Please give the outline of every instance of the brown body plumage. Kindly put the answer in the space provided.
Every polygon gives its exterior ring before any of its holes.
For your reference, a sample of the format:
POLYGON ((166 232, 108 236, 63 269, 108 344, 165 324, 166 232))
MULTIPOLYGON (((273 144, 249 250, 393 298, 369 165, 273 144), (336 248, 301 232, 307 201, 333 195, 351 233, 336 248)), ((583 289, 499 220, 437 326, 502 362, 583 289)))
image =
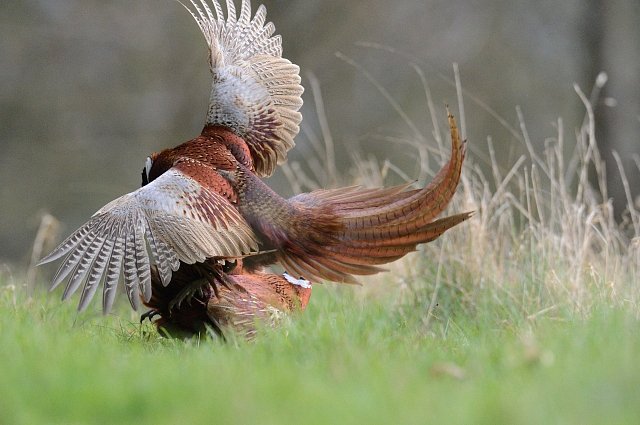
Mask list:
POLYGON ((174 275, 171 284, 167 286, 162 285, 157 274, 152 274, 153 292, 152 298, 146 305, 153 310, 145 316, 152 319, 161 332, 173 336, 188 336, 205 333, 208 329, 223 337, 228 330, 251 339, 255 334, 256 326, 260 322, 265 325, 275 325, 286 315, 305 310, 311 295, 311 284, 288 276, 265 272, 253 272, 243 268, 242 260, 238 260, 233 269, 221 275, 218 274, 219 266, 215 260, 209 260, 202 265, 181 267, 174 275), (176 304, 172 304, 184 288, 195 283, 198 288, 189 297, 176 304))
POLYGON ((353 276, 379 273, 379 265, 391 262, 414 250, 418 244, 428 242, 470 216, 468 212, 436 220, 449 202, 457 186, 465 154, 453 117, 449 115, 452 146, 451 158, 426 188, 412 189, 407 185, 384 189, 347 188, 320 190, 284 199, 260 180, 284 161, 299 127, 302 88, 297 67, 281 57, 280 36, 273 36, 273 24, 264 22, 266 13, 261 5, 252 19, 249 2, 243 0, 239 16, 232 1, 228 0, 226 18, 217 0, 212 0, 216 18, 205 0, 193 1, 193 15, 208 43, 213 83, 205 127, 199 137, 148 157, 143 173, 143 187, 108 203, 41 262, 65 257, 54 279, 53 288, 68 278, 63 298, 67 298, 81 287, 80 308, 84 310, 102 282, 104 311, 109 312, 120 280, 134 309, 142 302, 153 309, 159 326, 192 334, 200 332, 209 324, 220 333, 228 326, 250 336, 255 320, 271 320, 279 314, 304 309, 311 293, 305 281, 357 282, 353 276), (277 262, 289 274, 277 275, 262 268, 277 262))

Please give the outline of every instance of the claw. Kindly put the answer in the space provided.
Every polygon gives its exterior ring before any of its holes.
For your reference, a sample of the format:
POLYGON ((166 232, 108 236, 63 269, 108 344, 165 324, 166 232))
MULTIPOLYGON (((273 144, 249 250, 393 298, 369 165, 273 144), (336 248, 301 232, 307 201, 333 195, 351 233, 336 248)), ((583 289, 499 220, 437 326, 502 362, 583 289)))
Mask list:
POLYGON ((150 322, 154 322, 153 321, 152 319, 156 316, 157 316, 161 315, 159 311, 157 310, 149 310, 140 316, 140 321, 141 325, 147 318, 150 322))
POLYGON ((237 264, 237 260, 232 263, 226 263, 228 262, 220 263, 223 267, 221 273, 220 270, 213 270, 207 274, 205 278, 208 282, 213 290, 216 297, 219 298, 219 290, 218 285, 222 284, 222 285, 231 290, 232 284, 229 280, 230 277, 226 274, 225 270, 233 270, 237 264), (228 268, 227 264, 232 264, 232 268, 228 268))
POLYGON ((205 278, 201 278, 193 281, 184 287, 169 303, 169 311, 173 311, 175 308, 180 309, 183 303, 183 302, 187 301, 188 305, 191 305, 191 302, 194 296, 198 296, 203 297, 204 293, 203 289, 204 285, 209 284, 209 280, 205 278))

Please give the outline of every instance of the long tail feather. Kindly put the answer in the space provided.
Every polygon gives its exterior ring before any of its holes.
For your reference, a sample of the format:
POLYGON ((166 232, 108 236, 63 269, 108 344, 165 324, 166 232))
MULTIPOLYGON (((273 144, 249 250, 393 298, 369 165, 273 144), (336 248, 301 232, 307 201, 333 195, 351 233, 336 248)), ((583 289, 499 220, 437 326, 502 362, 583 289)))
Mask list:
POLYGON ((303 210, 311 211, 309 220, 302 220, 309 228, 299 234, 318 234, 314 240, 323 242, 314 244, 308 237, 290 241, 290 246, 278 252, 278 259, 285 268, 308 279, 326 279, 339 282, 355 283, 354 275, 373 274, 383 270, 375 266, 397 260, 408 253, 416 250, 417 245, 435 240, 446 231, 471 217, 474 213, 466 212, 435 220, 451 201, 459 182, 466 149, 466 141, 461 143, 454 117, 448 113, 452 144, 450 160, 442 167, 429 185, 422 189, 409 189, 410 184, 383 189, 366 189, 353 187, 330 190, 321 190, 296 196, 289 201, 303 210), (324 217, 323 223, 332 223, 318 226, 313 217, 324 217))

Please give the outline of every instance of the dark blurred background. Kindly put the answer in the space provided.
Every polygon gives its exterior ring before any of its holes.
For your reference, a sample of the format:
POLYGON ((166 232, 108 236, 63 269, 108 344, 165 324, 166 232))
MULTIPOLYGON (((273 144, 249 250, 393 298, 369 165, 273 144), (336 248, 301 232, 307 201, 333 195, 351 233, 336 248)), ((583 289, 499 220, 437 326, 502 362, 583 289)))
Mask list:
MULTIPOLYGON (((351 167, 349 153, 358 148, 415 173, 415 153, 374 135, 389 134, 402 138, 413 138, 413 133, 362 73, 335 55, 338 50, 357 62, 382 84, 428 136, 432 131, 421 83, 407 57, 357 45, 358 41, 384 44, 411 55, 423 69, 437 107, 457 104, 451 62, 459 63, 464 89, 496 112, 513 128, 519 129, 515 106, 521 106, 535 148, 543 150, 545 139, 556 136, 556 118, 563 117, 567 142, 573 141, 585 111, 572 86, 575 81, 588 95, 599 72, 606 71, 609 79, 595 107, 598 118, 598 141, 610 169, 610 194, 623 203, 620 181, 610 154, 612 148, 621 153, 636 195, 640 181, 632 156, 640 151, 640 2, 636 0, 496 0, 300 1, 264 0, 270 18, 283 38, 285 56, 301 66, 306 88, 303 124, 309 132, 320 132, 307 75, 312 72, 321 84, 326 113, 336 144, 341 172, 351 167)), ((26 264, 42 214, 48 211, 63 222, 63 234, 74 229, 105 203, 139 186, 141 169, 148 154, 197 136, 202 126, 210 86, 205 44, 193 20, 178 3, 170 0, 16 0, 3 3, 0 14, 0 263, 26 264)), ((485 151, 487 137, 491 137, 505 169, 526 149, 511 132, 486 110, 466 97, 467 134, 475 152, 485 151)), ((314 155, 304 134, 289 158, 300 159, 314 155)), ((269 181, 284 195, 292 190, 280 172, 269 181)))

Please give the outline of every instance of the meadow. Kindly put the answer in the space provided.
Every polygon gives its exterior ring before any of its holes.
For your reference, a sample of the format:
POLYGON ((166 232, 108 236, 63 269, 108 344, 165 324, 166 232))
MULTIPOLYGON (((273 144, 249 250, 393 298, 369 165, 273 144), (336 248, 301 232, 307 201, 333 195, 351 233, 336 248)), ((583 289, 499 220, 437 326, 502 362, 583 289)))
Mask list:
MULTIPOLYGON (((608 196, 596 140, 591 100, 576 86, 585 108, 585 119, 575 132, 558 119, 556 134, 548 138, 543 153, 537 152, 528 137, 524 116, 513 133, 527 153, 505 170, 498 165, 489 139, 486 158, 469 153, 459 190, 448 212, 477 211, 474 217, 390 268, 390 272, 368 280, 362 287, 340 287, 332 284, 316 285, 308 310, 275 329, 262 329, 255 341, 213 339, 171 340, 160 337, 150 324, 139 325, 138 316, 122 301, 114 313, 104 318, 96 309, 77 315, 74 303, 61 303, 58 296, 38 288, 26 291, 20 277, 4 275, 0 286, 0 423, 14 424, 51 423, 235 423, 239 424, 326 423, 485 423, 489 424, 580 423, 637 423, 640 412, 640 335, 638 328, 640 241, 640 216, 630 195, 622 220, 616 222, 608 196)), ((429 135, 415 133, 415 145, 425 179, 448 157, 444 114, 429 102, 435 130, 429 135)), ((379 184, 398 171, 390 164, 361 159, 355 164, 359 183, 379 184)), ((331 144, 323 143, 319 153, 331 173, 331 144)), ((300 177, 301 167, 287 173, 300 177)), ((314 181, 312 174, 296 182, 314 181)))

